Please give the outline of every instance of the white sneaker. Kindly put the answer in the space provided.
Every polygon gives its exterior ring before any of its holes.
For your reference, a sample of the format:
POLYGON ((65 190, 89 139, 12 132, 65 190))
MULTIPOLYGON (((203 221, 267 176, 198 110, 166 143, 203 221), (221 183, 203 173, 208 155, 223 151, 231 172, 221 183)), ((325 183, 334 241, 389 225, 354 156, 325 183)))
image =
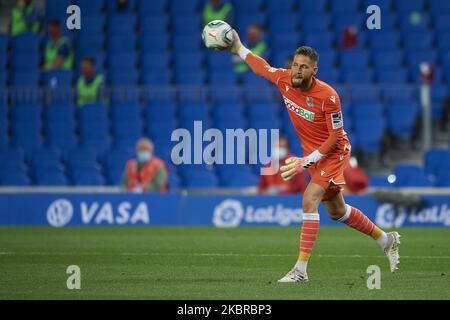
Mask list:
POLYGON ((398 269, 398 264, 400 263, 399 258, 400 260, 399 254, 400 236, 398 232, 389 232, 388 234, 387 232, 388 239, 388 243, 384 250, 385 255, 387 256, 389 260, 390 268, 391 272, 393 272, 398 269))
POLYGON ((298 282, 308 282, 308 277, 306 272, 304 273, 294 267, 292 270, 287 273, 284 277, 279 280, 277 281, 281 283, 298 282))

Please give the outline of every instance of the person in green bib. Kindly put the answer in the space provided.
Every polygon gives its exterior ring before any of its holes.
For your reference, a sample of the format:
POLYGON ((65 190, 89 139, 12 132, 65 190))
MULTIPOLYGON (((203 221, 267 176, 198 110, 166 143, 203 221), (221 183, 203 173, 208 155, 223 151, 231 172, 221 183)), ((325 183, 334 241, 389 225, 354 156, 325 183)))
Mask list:
MULTIPOLYGON (((265 57, 267 53, 267 45, 263 38, 263 31, 262 27, 256 24, 251 24, 247 29, 247 37, 248 41, 247 46, 250 51, 256 55, 263 57, 265 57)), ((234 67, 234 71, 241 74, 245 73, 249 71, 247 64, 240 59, 238 59, 234 67)))
POLYGON ((47 71, 58 69, 61 70, 72 70, 73 66, 74 56, 74 51, 71 42, 69 38, 61 35, 61 25, 59 20, 52 20, 49 24, 48 31, 49 39, 45 48, 44 57, 44 70, 47 71))
POLYGON ((84 57, 81 62, 81 74, 77 82, 76 88, 77 92, 77 105, 81 107, 88 104, 103 103, 107 103, 107 99, 106 97, 104 88, 105 84, 105 79, 103 75, 96 73, 95 62, 93 58, 89 57, 84 57))
POLYGON ((16 5, 11 11, 11 15, 10 32, 11 36, 17 36, 26 33, 39 33, 40 29, 40 14, 35 0, 18 0, 16 5))
POLYGON ((233 7, 231 3, 227 2, 223 2, 220 0, 208 0, 204 7, 203 12, 203 20, 204 26, 211 21, 216 20, 220 20, 228 22, 230 24, 232 24, 233 11, 233 7))

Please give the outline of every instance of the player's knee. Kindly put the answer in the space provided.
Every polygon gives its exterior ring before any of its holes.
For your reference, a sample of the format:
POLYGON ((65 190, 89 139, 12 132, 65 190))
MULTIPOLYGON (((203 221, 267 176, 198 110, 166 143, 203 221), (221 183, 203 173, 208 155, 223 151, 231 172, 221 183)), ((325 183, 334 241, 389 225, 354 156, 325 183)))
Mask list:
POLYGON ((302 206, 303 212, 308 213, 313 213, 318 211, 318 204, 316 200, 312 198, 306 197, 304 197, 302 201, 302 206))
POLYGON ((346 207, 344 206, 340 207, 337 207, 327 210, 329 217, 334 220, 338 220, 343 217, 346 211, 346 207))

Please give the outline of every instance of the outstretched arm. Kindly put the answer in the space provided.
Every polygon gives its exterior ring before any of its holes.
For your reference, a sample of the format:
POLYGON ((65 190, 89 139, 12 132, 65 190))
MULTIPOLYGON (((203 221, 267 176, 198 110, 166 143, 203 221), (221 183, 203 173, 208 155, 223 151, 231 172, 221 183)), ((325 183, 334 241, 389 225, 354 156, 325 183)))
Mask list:
POLYGON ((286 70, 271 67, 266 60, 253 53, 242 44, 239 37, 238 33, 233 29, 233 42, 232 46, 228 50, 232 53, 238 55, 243 59, 254 73, 259 76, 263 77, 276 84, 281 76, 286 70))

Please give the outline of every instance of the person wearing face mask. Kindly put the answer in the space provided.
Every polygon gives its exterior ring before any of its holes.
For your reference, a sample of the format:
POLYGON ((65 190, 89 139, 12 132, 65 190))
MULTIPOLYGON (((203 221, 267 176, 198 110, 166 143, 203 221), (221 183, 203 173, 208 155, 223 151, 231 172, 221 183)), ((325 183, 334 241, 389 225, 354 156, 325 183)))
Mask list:
POLYGON ((167 191, 167 181, 168 173, 164 162, 160 159, 154 156, 154 145, 148 138, 142 138, 137 142, 136 149, 136 159, 132 159, 127 161, 122 183, 122 187, 125 191, 138 193, 147 192, 158 192, 163 193, 167 191))
MULTIPOLYGON (((306 188, 306 173, 302 173, 298 175, 290 182, 284 180, 281 176, 281 170, 272 175, 261 175, 259 183, 258 190, 260 194, 303 194, 306 188)), ((279 137, 279 146, 273 150, 275 157, 279 159, 280 163, 280 167, 284 165, 287 158, 291 157, 289 145, 288 140, 284 137, 279 137)))

